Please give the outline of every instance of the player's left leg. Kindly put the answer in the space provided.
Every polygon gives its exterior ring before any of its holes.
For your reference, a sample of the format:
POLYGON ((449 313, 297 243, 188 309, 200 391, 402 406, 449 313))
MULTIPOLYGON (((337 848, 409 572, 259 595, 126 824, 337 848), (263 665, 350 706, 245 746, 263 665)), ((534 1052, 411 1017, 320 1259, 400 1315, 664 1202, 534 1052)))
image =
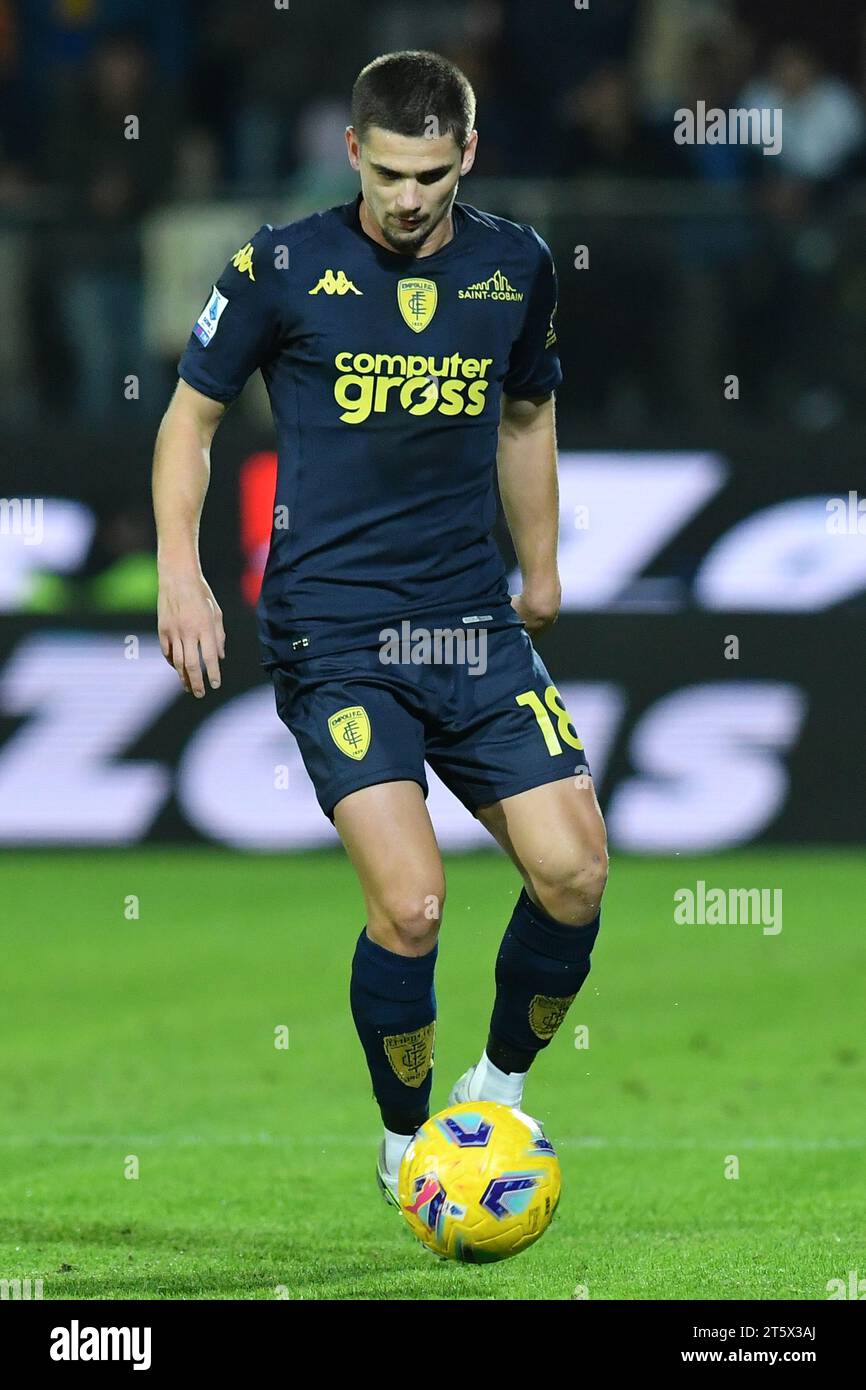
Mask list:
POLYGON ((435 969, 438 936, 445 895, 444 870, 421 786, 416 781, 396 780, 368 786, 342 798, 333 809, 334 822, 359 879, 366 905, 366 924, 357 941, 352 964, 350 998, 352 1016, 365 1054, 374 1094, 382 1115, 384 1137, 377 1165, 379 1188, 395 1202, 399 1164, 415 1130, 428 1118, 436 1021, 435 969))
POLYGON ((607 879, 606 831, 590 776, 579 774, 532 788, 478 809, 476 815, 516 864, 525 882, 496 957, 496 994, 487 1043, 478 1064, 459 1079, 451 1100, 487 1099, 520 1106, 526 1074, 539 1051, 548 1046, 589 973, 591 954, 599 928, 601 900, 607 879))
POLYGON ((538 1052, 549 1044, 589 971, 590 957, 599 926, 599 906, 606 879, 607 861, 605 832, 582 739, 550 675, 524 627, 513 624, 486 632, 478 663, 454 662, 439 720, 424 735, 427 761, 467 808, 485 825, 517 865, 524 884, 501 944, 496 963, 496 995, 488 1045, 477 1066, 458 1081, 451 1100, 486 1099, 519 1106, 525 1075, 538 1052))

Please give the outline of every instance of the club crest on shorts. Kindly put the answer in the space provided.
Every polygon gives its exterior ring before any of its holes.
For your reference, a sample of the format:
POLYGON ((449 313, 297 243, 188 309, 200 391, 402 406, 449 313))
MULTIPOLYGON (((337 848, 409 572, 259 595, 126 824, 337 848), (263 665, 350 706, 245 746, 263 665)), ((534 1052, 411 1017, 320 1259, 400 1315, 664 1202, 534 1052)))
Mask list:
POLYGON ((398 305, 403 319, 414 332, 419 333, 429 325, 436 311, 438 295, 437 287, 434 281, 412 277, 399 280, 397 284, 398 305))
POLYGON ((371 728, 368 714, 361 705, 342 709, 328 718, 328 728, 337 747, 347 756, 355 760, 361 760, 367 754, 371 741, 371 728))
POLYGON ((389 1064, 402 1083, 413 1088, 419 1087, 426 1077, 432 1064, 435 1033, 435 1020, 411 1032, 384 1036, 383 1043, 389 1064))
POLYGON ((533 996, 529 1010, 529 1023, 536 1036, 544 1040, 552 1039, 577 994, 565 997, 552 997, 540 995, 533 996))

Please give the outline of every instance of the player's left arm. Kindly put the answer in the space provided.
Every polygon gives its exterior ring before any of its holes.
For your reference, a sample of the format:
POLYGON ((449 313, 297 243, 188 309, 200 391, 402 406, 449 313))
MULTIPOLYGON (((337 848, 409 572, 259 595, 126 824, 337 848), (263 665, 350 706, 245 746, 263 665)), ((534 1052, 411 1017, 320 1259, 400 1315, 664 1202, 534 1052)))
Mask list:
POLYGON ((561 603, 561 589, 557 561, 559 511, 554 394, 532 398, 514 398, 502 394, 497 456, 498 481, 503 508, 514 545, 522 578, 522 592, 512 598, 512 604, 531 634, 541 632, 555 622, 561 603))
POLYGON ((539 633, 556 621, 560 607, 561 591, 557 561, 559 511, 554 394, 562 379, 554 323, 558 294, 556 271, 549 247, 530 226, 523 226, 532 254, 532 273, 525 315, 512 348, 502 386, 497 461, 500 494, 522 576, 522 590, 511 602, 530 633, 539 633))

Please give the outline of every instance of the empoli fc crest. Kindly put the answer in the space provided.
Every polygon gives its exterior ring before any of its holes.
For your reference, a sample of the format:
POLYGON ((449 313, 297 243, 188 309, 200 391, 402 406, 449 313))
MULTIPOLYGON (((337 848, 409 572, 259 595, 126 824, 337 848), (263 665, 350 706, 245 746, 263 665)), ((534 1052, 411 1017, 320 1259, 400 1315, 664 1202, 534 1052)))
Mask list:
POLYGON ((420 1087, 432 1066, 435 1034, 435 1020, 411 1032, 383 1037, 383 1042, 388 1061, 393 1071, 405 1085, 415 1088, 420 1087))
POLYGON ((429 325, 436 311, 438 294, 436 284, 429 280, 412 277, 399 280, 397 284, 397 296, 399 309, 404 320, 413 332, 420 333, 429 325))
POLYGON ((328 719, 328 728, 337 747, 347 756, 355 760, 362 760, 371 744, 371 729, 369 717, 365 709, 360 706, 343 708, 328 719))
POLYGON ((576 995, 564 997, 552 997, 540 995, 533 996, 529 1010, 529 1023, 536 1036, 543 1040, 550 1040, 558 1029, 576 995))

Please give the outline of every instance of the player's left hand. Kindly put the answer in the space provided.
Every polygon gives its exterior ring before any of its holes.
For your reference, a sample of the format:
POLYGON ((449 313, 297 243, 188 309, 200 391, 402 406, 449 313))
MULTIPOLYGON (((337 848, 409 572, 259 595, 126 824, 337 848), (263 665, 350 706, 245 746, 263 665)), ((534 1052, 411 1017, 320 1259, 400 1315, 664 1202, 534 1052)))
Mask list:
POLYGON ((512 605, 531 635, 542 633, 553 625, 558 617, 561 601, 561 587, 557 581, 556 585, 541 591, 525 588, 521 594, 512 596, 512 605))

